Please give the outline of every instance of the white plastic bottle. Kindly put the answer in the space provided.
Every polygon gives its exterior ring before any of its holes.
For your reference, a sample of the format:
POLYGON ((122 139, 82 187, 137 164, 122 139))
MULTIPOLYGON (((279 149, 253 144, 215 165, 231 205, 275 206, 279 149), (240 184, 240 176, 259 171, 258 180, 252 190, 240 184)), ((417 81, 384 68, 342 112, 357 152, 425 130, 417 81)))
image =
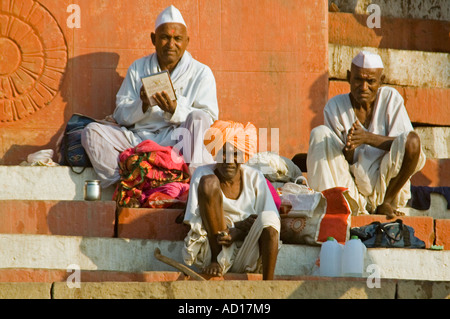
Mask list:
POLYGON ((341 276, 342 255, 343 245, 339 244, 333 237, 328 237, 326 242, 322 243, 320 254, 320 266, 319 270, 320 276, 335 277, 341 276))
POLYGON ((351 236, 350 240, 346 242, 343 250, 342 261, 342 275, 345 277, 363 277, 364 258, 366 251, 366 247, 357 236, 351 236))

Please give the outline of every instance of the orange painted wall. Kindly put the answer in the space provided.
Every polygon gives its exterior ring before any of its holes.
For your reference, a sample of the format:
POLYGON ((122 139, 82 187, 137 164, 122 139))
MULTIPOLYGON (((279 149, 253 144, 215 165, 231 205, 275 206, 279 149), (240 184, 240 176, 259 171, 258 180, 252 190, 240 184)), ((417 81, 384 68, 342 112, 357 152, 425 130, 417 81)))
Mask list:
MULTIPOLYGON (((115 95, 130 64, 135 60, 154 51, 150 38, 157 14, 168 5, 173 4, 181 11, 187 24, 191 39, 188 49, 196 59, 210 66, 216 78, 220 118, 244 122, 251 121, 259 128, 270 128, 279 128, 280 155, 291 157, 299 152, 307 153, 310 129, 323 122, 322 110, 328 96, 328 1, 286 0, 186 0, 161 1, 151 0, 38 0, 2 0, 0 13, 1 37, 15 37, 39 51, 38 57, 33 56, 32 47, 22 61, 32 58, 38 77, 24 81, 31 87, 42 81, 44 96, 35 93, 36 106, 22 102, 30 88, 24 88, 9 97, 0 96, 0 164, 19 164, 29 154, 44 148, 54 148, 58 137, 71 114, 76 112, 100 118, 112 113, 115 106, 115 95), (79 4, 81 11, 81 28, 69 28, 66 21, 72 12, 66 12, 70 3, 79 4), (31 43, 25 30, 31 30, 37 40, 31 43)), ((0 89, 6 87, 7 75, 0 75, 0 89)), ((12 51, 10 59, 16 59, 12 51)))

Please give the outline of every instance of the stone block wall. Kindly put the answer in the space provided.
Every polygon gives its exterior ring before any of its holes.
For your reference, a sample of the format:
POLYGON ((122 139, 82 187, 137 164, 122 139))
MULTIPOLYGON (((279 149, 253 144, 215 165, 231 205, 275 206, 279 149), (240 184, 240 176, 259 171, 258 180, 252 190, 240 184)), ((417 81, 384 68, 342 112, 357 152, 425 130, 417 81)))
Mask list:
POLYGON ((195 58, 211 67, 216 79, 221 119, 229 119, 243 122, 252 121, 258 128, 268 128, 269 146, 272 128, 279 128, 280 143, 279 150, 284 156, 291 157, 299 152, 307 153, 310 130, 321 122, 321 111, 327 99, 328 85, 328 32, 327 17, 328 5, 326 1, 232 0, 223 1, 217 0, 118 0, 114 1, 92 0, 2 0, 0 7, 0 46, 2 54, 0 61, 0 165, 18 165, 29 154, 41 149, 54 148, 66 122, 73 113, 81 113, 97 118, 102 118, 112 113, 115 106, 115 96, 131 63, 135 60, 155 51, 149 35, 154 29, 154 22, 160 11, 171 4, 180 9, 188 26, 190 41, 188 48, 195 58), (76 11, 70 4, 79 5, 80 28, 73 24, 76 11))

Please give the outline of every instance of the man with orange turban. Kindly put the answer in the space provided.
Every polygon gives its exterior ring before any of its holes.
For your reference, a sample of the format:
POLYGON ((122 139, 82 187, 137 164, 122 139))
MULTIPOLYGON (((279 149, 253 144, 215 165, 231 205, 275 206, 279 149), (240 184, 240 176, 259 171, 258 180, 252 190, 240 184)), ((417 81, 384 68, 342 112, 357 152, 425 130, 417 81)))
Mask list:
MULTIPOLYGON (((244 126, 243 124, 237 122, 217 120, 205 133, 204 140, 206 148, 214 158, 221 149, 222 149, 226 142, 228 142, 241 151, 238 159, 240 163, 246 162, 256 153, 257 143, 257 131, 255 126, 249 122, 244 126)), ((219 162, 222 158, 218 158, 219 162)), ((231 156, 229 161, 232 161, 231 156)))
POLYGON ((213 276, 220 276, 229 271, 238 273, 247 272, 260 272, 262 263, 263 279, 273 279, 279 246, 280 218, 273 198, 266 181, 261 172, 242 163, 248 160, 256 151, 257 140, 256 129, 253 124, 249 123, 245 126, 240 123, 228 121, 216 121, 205 134, 205 146, 215 158, 216 163, 198 167, 191 179, 190 192, 185 215, 184 222, 190 226, 190 230, 184 242, 183 257, 186 264, 195 265, 203 269, 204 273, 213 276))

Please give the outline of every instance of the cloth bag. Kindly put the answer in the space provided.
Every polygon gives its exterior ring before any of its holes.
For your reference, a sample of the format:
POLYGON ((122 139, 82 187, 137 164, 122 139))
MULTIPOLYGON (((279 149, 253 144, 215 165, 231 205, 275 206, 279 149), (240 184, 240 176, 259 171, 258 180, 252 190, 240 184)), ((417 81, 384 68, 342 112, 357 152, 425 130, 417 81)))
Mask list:
POLYGON ((58 164, 70 166, 73 172, 80 174, 84 171, 86 167, 91 167, 92 165, 81 143, 81 134, 84 128, 90 123, 97 120, 81 114, 74 113, 69 120, 64 131, 60 145, 60 160, 58 164), (73 167, 82 167, 82 171, 76 171, 73 167))
POLYGON ((318 205, 321 200, 323 201, 324 197, 322 193, 312 190, 309 186, 306 179, 302 175, 293 182, 289 182, 285 184, 281 188, 282 199, 282 203, 292 207, 288 214, 291 217, 304 217, 311 218, 318 205), (298 184, 297 181, 302 181, 306 184, 298 184))
POLYGON ((371 224, 359 227, 351 228, 350 234, 358 236, 367 248, 383 247, 394 248, 425 248, 425 243, 414 235, 415 231, 411 226, 405 225, 401 219, 397 219, 396 221, 383 223, 376 221, 371 223, 371 224))
POLYGON ((290 244, 296 244, 319 245, 326 241, 328 237, 333 237, 340 243, 345 243, 349 238, 351 222, 351 204, 347 188, 337 187, 322 191, 320 194, 320 199, 310 215, 311 216, 296 217, 296 211, 291 216, 289 211, 287 214, 280 214, 281 224, 280 237, 283 243, 290 244))

